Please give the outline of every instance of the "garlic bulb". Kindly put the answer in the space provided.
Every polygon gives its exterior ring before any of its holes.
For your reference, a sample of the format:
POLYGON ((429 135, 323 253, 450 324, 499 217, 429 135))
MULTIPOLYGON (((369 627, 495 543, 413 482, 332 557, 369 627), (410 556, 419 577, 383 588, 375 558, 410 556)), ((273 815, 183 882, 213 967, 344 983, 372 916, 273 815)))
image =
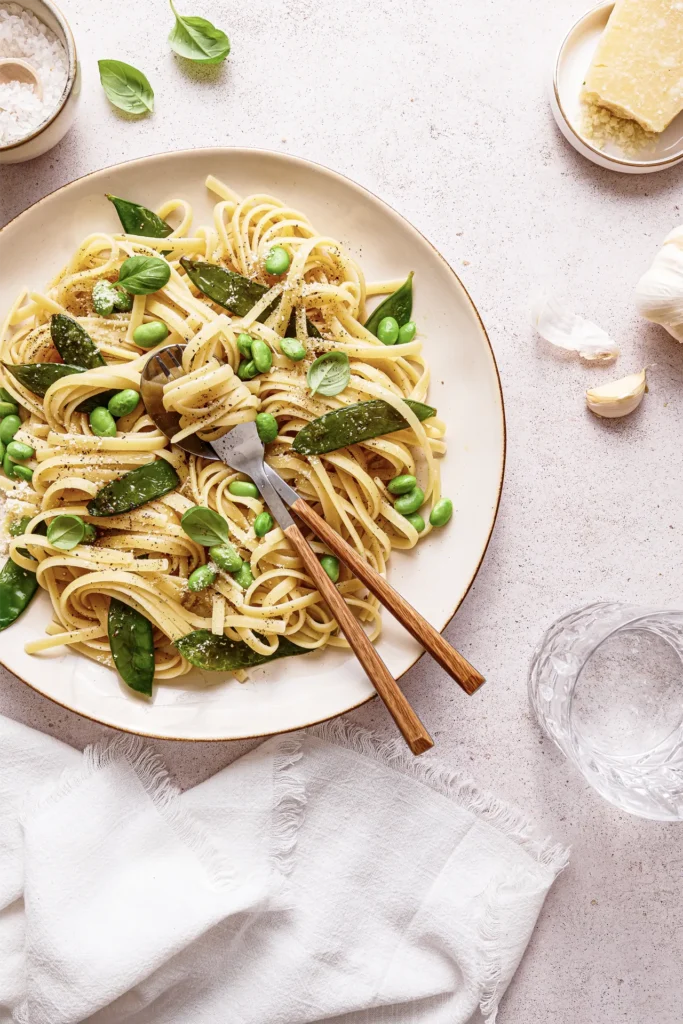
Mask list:
POLYGON ((640 404, 647 389, 646 372, 644 368, 641 372, 632 374, 613 382, 586 391, 586 398, 588 408, 595 414, 602 417, 611 418, 626 416, 635 410, 640 404))
POLYGON ((566 350, 578 353, 581 358, 588 361, 605 362, 616 358, 619 354, 619 349, 615 342, 597 325, 573 313, 564 307, 554 298, 541 296, 532 303, 532 323, 540 335, 548 342, 566 350))
POLYGON ((645 318, 664 327, 677 341, 683 342, 683 227, 674 230, 665 240, 664 245, 655 258, 652 265, 639 281, 635 293, 635 300, 638 311, 645 318))

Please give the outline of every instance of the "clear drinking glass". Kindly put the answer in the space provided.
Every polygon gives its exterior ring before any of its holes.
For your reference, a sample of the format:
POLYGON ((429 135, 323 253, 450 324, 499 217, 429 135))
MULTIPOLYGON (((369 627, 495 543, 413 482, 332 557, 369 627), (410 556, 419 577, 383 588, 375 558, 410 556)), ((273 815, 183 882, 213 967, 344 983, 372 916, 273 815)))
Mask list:
POLYGON ((543 728, 598 792, 614 805, 640 816, 658 820, 683 821, 683 611, 652 609, 601 601, 571 612, 557 621, 544 636, 534 654, 529 671, 529 698, 543 728))

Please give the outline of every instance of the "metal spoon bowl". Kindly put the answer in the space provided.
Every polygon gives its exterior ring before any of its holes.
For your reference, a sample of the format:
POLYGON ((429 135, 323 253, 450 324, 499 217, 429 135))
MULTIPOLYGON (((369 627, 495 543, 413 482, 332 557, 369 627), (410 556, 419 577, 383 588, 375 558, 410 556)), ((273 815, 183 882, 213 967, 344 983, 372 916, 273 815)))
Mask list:
MULTIPOLYGON (((147 412, 162 432, 171 440, 181 429, 179 414, 165 408, 163 402, 163 386, 171 380, 184 375, 182 364, 183 346, 179 344, 172 344, 152 354, 146 364, 141 376, 141 393, 147 412)), ((183 450, 190 454, 210 460, 221 460, 211 445, 203 441, 194 433, 174 443, 183 450)))

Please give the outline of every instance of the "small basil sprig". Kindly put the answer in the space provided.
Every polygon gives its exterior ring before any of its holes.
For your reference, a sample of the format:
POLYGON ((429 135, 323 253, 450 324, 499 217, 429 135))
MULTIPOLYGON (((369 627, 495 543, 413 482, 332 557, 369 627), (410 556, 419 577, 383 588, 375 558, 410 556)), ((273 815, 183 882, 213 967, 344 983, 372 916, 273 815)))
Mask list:
POLYGON ((345 389, 350 379, 350 366, 348 356, 343 351, 330 351, 317 358, 311 365, 307 373, 307 381, 312 393, 317 393, 329 397, 337 395, 345 389))
POLYGON ((158 257, 134 256, 126 259, 121 265, 118 284, 131 294, 138 295, 150 294, 157 291, 166 285, 170 277, 171 270, 169 264, 164 260, 158 257))
POLYGON ((170 5, 177 22, 168 37, 172 49, 180 56, 193 61, 212 64, 216 64, 225 60, 230 51, 230 42, 226 34, 204 18, 195 16, 183 16, 178 13, 172 1, 170 0, 170 5))
POLYGON ((86 531, 86 524, 82 518, 73 514, 61 514, 51 521, 47 531, 47 539, 50 545, 61 550, 71 550, 83 541, 86 531))
POLYGON ((154 92, 146 76, 136 68, 124 62, 108 59, 98 60, 101 83, 109 101, 117 108, 127 113, 136 114, 145 114, 153 111, 154 99, 154 92))
POLYGON ((220 514, 204 506, 194 506, 185 512, 181 520, 181 527, 190 538, 197 543, 207 547, 212 547, 230 542, 228 523, 220 514))

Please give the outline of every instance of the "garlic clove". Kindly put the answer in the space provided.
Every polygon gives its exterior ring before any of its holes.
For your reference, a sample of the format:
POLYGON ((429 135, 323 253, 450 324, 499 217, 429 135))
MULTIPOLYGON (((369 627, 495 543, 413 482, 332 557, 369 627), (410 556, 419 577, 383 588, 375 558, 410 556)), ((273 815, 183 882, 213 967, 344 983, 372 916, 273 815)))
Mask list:
POLYGON ((636 306, 641 316, 664 327, 677 341, 683 342, 683 247, 683 229, 677 229, 668 236, 663 247, 656 256, 650 268, 641 278, 636 286, 635 297, 636 306))
POLYGON ((605 362, 615 359, 619 354, 619 349, 616 344, 602 328, 567 309, 553 297, 541 296, 532 303, 532 323, 540 335, 547 341, 555 346, 577 353, 583 360, 595 362, 605 362))
POLYGON ((646 370, 629 375, 621 379, 586 391, 586 400, 589 410, 600 417, 613 418, 625 416, 633 412, 640 404, 647 389, 646 370))

